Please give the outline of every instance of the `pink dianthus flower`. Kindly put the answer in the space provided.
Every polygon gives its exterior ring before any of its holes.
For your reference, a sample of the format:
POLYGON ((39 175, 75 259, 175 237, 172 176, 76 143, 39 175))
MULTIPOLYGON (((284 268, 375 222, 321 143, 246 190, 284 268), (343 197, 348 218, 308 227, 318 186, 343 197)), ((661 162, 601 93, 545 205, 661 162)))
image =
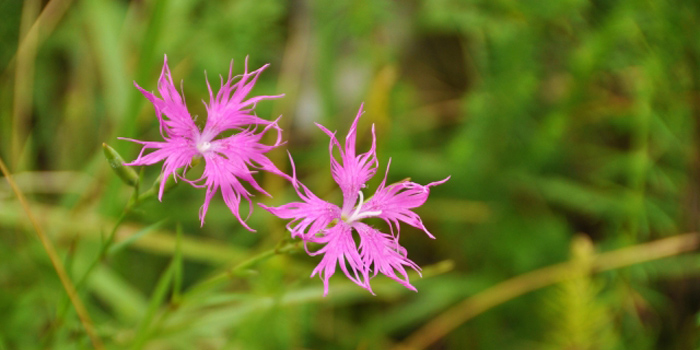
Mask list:
POLYGON ((182 97, 174 86, 166 56, 158 85, 161 98, 133 83, 153 105, 160 125, 160 133, 165 141, 144 141, 122 138, 144 145, 136 160, 125 164, 130 166, 149 165, 163 161, 161 182, 158 197, 161 202, 166 181, 171 175, 186 181, 196 187, 207 187, 204 202, 200 209, 199 218, 202 226, 212 197, 220 190, 227 206, 246 229, 253 231, 240 216, 239 209, 241 198, 249 202, 249 214, 252 209, 251 194, 243 185, 244 181, 256 190, 269 196, 252 177, 256 170, 268 171, 285 177, 264 154, 281 144, 281 130, 276 121, 269 121, 258 117, 253 113, 256 103, 265 99, 277 98, 284 95, 247 97, 261 73, 268 65, 262 67, 252 72, 248 72, 246 60, 244 75, 232 76, 233 62, 232 60, 227 80, 221 79, 221 87, 215 96, 207 79, 210 98, 209 104, 204 102, 207 112, 207 119, 202 129, 196 125, 182 97), (196 180, 189 180, 177 173, 177 169, 191 167, 193 158, 202 157, 205 163, 202 176, 196 180), (262 136, 272 128, 278 133, 274 145, 268 145, 261 143, 262 136), (227 131, 233 131, 229 137, 221 134, 227 131), (261 132, 256 132, 259 126, 263 128, 261 132), (144 154, 149 149, 154 151, 144 154))
POLYGON ((372 125, 372 144, 370 150, 357 156, 355 147, 357 124, 362 112, 362 105, 346 137, 344 150, 340 145, 334 133, 317 124, 330 138, 329 150, 332 176, 342 191, 344 203, 340 207, 317 197, 304 185, 298 181, 294 171, 292 181, 297 193, 302 200, 275 207, 261 206, 282 219, 293 219, 286 225, 293 237, 300 237, 306 242, 312 242, 324 245, 318 251, 312 252, 307 249, 309 255, 324 255, 310 277, 318 274, 324 284, 324 296, 328 294, 329 280, 338 266, 350 280, 371 292, 370 279, 381 273, 395 280, 409 289, 416 291, 409 281, 406 269, 408 267, 420 273, 420 268, 408 258, 406 249, 398 244, 400 221, 422 230, 430 237, 434 238, 423 224, 421 218, 411 210, 420 206, 427 200, 430 187, 444 183, 450 177, 424 185, 405 180, 386 186, 389 164, 384 178, 372 197, 365 200, 362 190, 375 174, 378 166, 376 155, 376 136, 372 125), (372 217, 381 218, 389 225, 391 233, 385 233, 361 221, 372 217), (335 159, 333 152, 337 146, 342 163, 335 159), (359 245, 353 236, 353 231, 357 234, 359 245))

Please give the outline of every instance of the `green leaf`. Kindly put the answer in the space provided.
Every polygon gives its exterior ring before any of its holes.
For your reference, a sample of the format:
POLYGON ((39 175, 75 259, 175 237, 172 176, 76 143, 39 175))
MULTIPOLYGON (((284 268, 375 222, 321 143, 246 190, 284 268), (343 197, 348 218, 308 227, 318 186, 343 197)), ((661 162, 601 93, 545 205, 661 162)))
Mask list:
POLYGON ((127 247, 135 241, 147 234, 156 230, 162 227, 165 222, 167 222, 167 219, 163 219, 140 230, 136 233, 121 241, 111 246, 107 252, 107 255, 112 255, 118 252, 127 247))

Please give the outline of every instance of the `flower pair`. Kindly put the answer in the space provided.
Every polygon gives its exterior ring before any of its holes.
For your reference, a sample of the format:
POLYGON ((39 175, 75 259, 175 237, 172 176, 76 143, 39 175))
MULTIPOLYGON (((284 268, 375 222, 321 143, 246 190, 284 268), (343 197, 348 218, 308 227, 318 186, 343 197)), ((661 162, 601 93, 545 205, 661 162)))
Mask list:
POLYGON ((268 65, 252 72, 245 71, 243 75, 235 77, 231 76, 232 66, 227 80, 222 80, 218 93, 214 95, 208 82, 210 102, 206 107, 208 116, 202 130, 197 126, 188 111, 184 101, 174 86, 166 58, 158 85, 161 98, 135 85, 153 103, 160 125, 160 132, 165 142, 130 140, 144 145, 137 159, 125 165, 148 165, 164 161, 159 196, 161 201, 165 182, 170 175, 188 182, 194 186, 206 188, 205 200, 200 210, 200 219, 202 226, 210 202, 216 192, 221 191, 224 201, 243 226, 254 232, 239 215, 240 200, 245 199, 252 211, 251 193, 243 186, 243 181, 259 192, 268 195, 253 178, 253 173, 258 170, 267 171, 289 179, 302 201, 289 203, 278 207, 261 206, 278 217, 293 220, 286 226, 294 237, 323 246, 315 252, 307 250, 310 255, 324 255, 311 276, 318 274, 324 284, 324 295, 328 294, 328 282, 338 266, 349 279, 371 292, 370 279, 380 273, 392 278, 412 290, 416 290, 409 282, 405 267, 420 271, 419 267, 407 258, 407 251, 398 243, 399 223, 403 222, 424 231, 432 238, 419 217, 412 209, 421 206, 427 199, 430 187, 443 183, 449 178, 423 186, 406 180, 386 186, 386 176, 373 195, 365 200, 362 190, 377 171, 376 136, 372 127, 372 145, 369 151, 358 155, 355 148, 358 121, 363 112, 361 107, 346 137, 345 146, 341 146, 334 133, 317 124, 330 138, 329 148, 332 176, 344 194, 342 206, 336 206, 317 197, 297 179, 295 171, 291 177, 282 173, 264 154, 281 144, 281 130, 276 122, 259 118, 253 113, 257 101, 283 96, 260 96, 247 98, 259 75, 268 65), (205 163, 203 175, 198 180, 189 180, 176 172, 178 168, 189 168, 196 157, 202 157, 205 163), (384 233, 360 220, 371 217, 383 219, 390 226, 390 233, 384 233), (261 143, 262 136, 272 128, 277 132, 276 142, 271 145, 261 143), (332 156, 335 148, 339 149, 340 163, 332 156), (233 131, 232 135, 225 137, 221 134, 233 131), (258 127, 264 128, 260 133, 256 132, 258 127), (144 155, 144 150, 155 150, 144 155))

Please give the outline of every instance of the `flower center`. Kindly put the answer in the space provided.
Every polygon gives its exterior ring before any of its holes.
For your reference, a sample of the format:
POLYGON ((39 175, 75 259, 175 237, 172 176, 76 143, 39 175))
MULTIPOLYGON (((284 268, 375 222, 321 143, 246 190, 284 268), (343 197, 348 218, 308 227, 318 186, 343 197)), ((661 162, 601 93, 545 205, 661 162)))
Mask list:
POLYGON ((358 203, 354 210, 352 214, 348 217, 343 216, 344 221, 349 224, 358 220, 369 217, 374 216, 380 215, 382 211, 363 211, 362 206, 364 203, 364 199, 362 191, 359 191, 359 198, 358 203))
POLYGON ((210 142, 206 141, 202 142, 199 142, 196 147, 199 152, 203 154, 204 153, 211 149, 212 146, 210 142))

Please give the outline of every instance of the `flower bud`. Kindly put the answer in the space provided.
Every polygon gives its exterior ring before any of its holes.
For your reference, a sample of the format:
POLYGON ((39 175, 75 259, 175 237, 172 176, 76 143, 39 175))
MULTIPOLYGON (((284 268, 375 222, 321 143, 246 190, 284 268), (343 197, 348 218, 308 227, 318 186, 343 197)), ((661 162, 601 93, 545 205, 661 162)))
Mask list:
POLYGON ((117 151, 105 143, 103 143, 103 148, 105 156, 110 166, 115 172, 122 180, 122 181, 131 186, 134 187, 139 183, 139 177, 135 170, 132 168, 124 165, 124 161, 117 151))

